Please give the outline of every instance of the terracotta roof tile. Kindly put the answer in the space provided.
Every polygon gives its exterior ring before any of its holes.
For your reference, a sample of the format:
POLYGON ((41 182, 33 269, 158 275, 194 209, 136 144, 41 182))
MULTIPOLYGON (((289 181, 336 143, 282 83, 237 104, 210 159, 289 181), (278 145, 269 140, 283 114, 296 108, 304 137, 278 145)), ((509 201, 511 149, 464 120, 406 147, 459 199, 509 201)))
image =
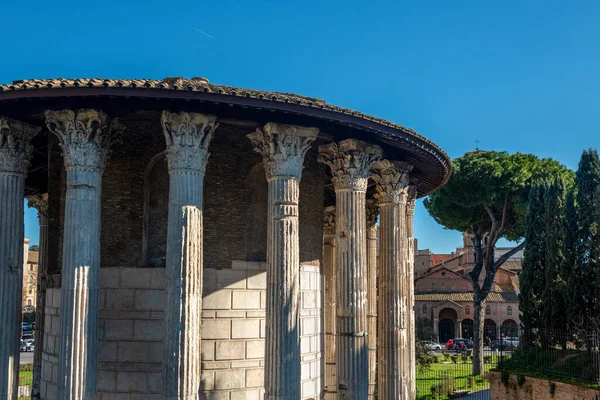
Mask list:
MULTIPOLYGON (((473 293, 415 293, 415 301, 440 301, 449 300, 457 302, 473 302, 473 293)), ((518 302, 518 295, 513 292, 505 292, 499 293, 495 292, 491 292, 488 297, 487 302, 518 302)))

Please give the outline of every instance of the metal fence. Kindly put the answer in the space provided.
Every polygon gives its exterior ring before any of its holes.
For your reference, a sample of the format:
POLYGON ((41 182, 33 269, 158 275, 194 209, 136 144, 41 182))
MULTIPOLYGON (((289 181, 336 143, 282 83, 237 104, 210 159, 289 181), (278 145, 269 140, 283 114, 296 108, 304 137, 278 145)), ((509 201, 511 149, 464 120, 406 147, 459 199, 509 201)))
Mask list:
POLYGON ((600 335, 596 332, 575 331, 548 329, 533 329, 520 332, 517 346, 511 359, 501 363, 498 368, 517 374, 542 377, 559 381, 570 382, 576 382, 600 385, 600 335))
POLYGON ((507 330, 500 327, 494 329, 488 328, 486 332, 486 339, 484 349, 484 360, 483 373, 477 376, 473 376, 473 364, 472 349, 468 348, 456 349, 446 347, 446 343, 441 343, 442 350, 430 352, 434 361, 426 370, 417 369, 417 400, 442 400, 460 397, 469 400, 490 400, 490 392, 489 371, 509 362, 518 347, 519 339, 515 330, 507 330))
POLYGON ((31 398, 31 393, 33 381, 33 364, 22 364, 19 369, 18 390, 18 399, 23 400, 27 399, 28 400, 31 398))

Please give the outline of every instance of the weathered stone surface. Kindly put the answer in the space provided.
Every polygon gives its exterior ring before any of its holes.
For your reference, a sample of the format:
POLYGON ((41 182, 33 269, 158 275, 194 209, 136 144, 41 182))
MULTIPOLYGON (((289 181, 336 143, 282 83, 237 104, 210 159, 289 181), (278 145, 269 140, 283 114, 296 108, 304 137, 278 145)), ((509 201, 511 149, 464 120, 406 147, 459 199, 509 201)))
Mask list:
POLYGON ((96 393, 99 296, 100 240, 101 218, 100 204, 101 196, 101 177, 109 149, 115 136, 125 128, 115 119, 110 119, 101 110, 81 109, 75 112, 71 110, 53 111, 46 111, 46 124, 50 131, 58 137, 62 148, 65 167, 67 174, 67 187, 65 199, 65 210, 62 269, 61 334, 59 365, 59 399, 93 399, 96 393))
POLYGON ((318 133, 318 129, 270 123, 248 136, 257 152, 262 155, 268 186, 267 267, 266 314, 267 318, 265 368, 265 399, 300 399, 300 379, 299 316, 298 312, 299 292, 299 269, 300 265, 298 219, 299 185, 302 174, 304 157, 318 133))
POLYGON ((414 216, 417 194, 417 188, 418 182, 412 178, 410 187, 409 185, 406 210, 407 242, 407 267, 406 286, 408 289, 408 298, 407 302, 409 326, 408 336, 410 353, 409 356, 409 399, 415 399, 417 395, 416 388, 416 336, 415 321, 416 319, 414 307, 414 267, 415 255, 414 224, 414 216))
POLYGON ((337 394, 336 349, 335 345, 336 301, 336 267, 335 258, 336 254, 335 243, 335 206, 330 206, 325 209, 323 231, 324 235, 323 262, 323 272, 325 280, 325 333, 326 337, 325 348, 325 391, 332 395, 337 394))
POLYGON ((19 351, 19 340, 20 334, 24 236, 23 201, 25 186, 25 178, 28 169, 32 148, 29 143, 32 137, 39 132, 40 128, 0 116, 0 303, 0 360, 0 398, 12 400, 17 398, 17 384, 20 352, 19 351))
POLYGON ((405 163, 384 160, 375 166, 373 176, 377 190, 376 196, 380 209, 380 259, 379 304, 378 315, 383 317, 378 319, 378 353, 377 357, 378 399, 387 400, 410 399, 410 355, 409 340, 408 293, 409 289, 407 275, 407 255, 406 206, 410 171, 412 167, 405 163))
POLYGON ((367 217, 367 261, 368 265, 367 280, 367 305, 368 309, 367 314, 369 358, 369 399, 376 400, 376 384, 377 378, 376 374, 377 358, 377 217, 379 213, 378 207, 375 200, 369 199, 367 203, 366 213, 367 217))
POLYGON ((203 183, 208 155, 208 147, 218 125, 214 116, 194 113, 174 113, 163 111, 161 122, 167 146, 165 153, 167 158, 170 178, 169 183, 169 202, 166 264, 167 272, 167 306, 165 314, 166 333, 165 338, 165 398, 170 399, 197 399, 200 386, 201 341, 200 333, 202 305, 203 243, 203 183))
POLYGON ((366 192, 370 168, 381 156, 381 148, 358 140, 348 139, 319 148, 320 160, 331 168, 336 195, 336 230, 337 268, 336 341, 338 388, 339 399, 366 399, 368 395, 369 379, 367 329, 367 268, 366 227, 366 192))

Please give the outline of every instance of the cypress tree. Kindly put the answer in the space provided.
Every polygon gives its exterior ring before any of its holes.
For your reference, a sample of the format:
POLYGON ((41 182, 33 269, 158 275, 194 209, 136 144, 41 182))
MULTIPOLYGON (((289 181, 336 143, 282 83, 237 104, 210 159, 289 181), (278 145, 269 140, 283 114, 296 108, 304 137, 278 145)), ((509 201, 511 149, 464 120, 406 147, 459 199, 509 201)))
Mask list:
POLYGON ((519 300, 520 304, 521 322, 524 328, 528 330, 539 327, 541 320, 541 307, 543 284, 545 279, 544 266, 546 261, 544 236, 545 232, 544 223, 545 212, 544 203, 544 196, 547 184, 544 180, 538 180, 532 186, 529 196, 529 207, 525 222, 526 226, 525 237, 526 246, 524 250, 524 258, 521 271, 519 276, 520 288, 519 300))
POLYGON ((572 185, 564 176, 555 176, 547 184, 544 195, 544 242, 545 262, 543 267, 544 271, 544 285, 541 295, 541 323, 539 327, 559 329, 564 329, 567 323, 566 299, 567 282, 568 276, 564 275, 565 256, 564 251, 565 229, 565 216, 568 187, 572 185))
POLYGON ((571 277, 569 302, 575 325, 585 326, 592 322, 598 323, 600 316, 600 275, 598 271, 600 260, 600 159, 596 150, 591 149, 583 152, 576 175, 577 195, 576 193, 577 215, 576 258, 571 277))

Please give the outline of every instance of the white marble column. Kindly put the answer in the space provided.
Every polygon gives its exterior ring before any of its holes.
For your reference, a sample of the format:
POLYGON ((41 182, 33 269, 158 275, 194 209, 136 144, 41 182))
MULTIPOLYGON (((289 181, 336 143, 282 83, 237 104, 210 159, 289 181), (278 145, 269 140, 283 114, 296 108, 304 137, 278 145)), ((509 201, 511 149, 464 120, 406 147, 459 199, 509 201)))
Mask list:
POLYGON ((108 151, 116 134, 125 128, 114 119, 110 119, 103 111, 91 109, 46 111, 46 125, 59 139, 62 148, 67 177, 61 281, 61 326, 58 383, 58 400, 93 400, 96 394, 98 339, 98 319, 99 307, 98 300, 100 263, 101 203, 101 179, 108 151))
POLYGON ((165 398, 169 400, 197 400, 200 384, 201 362, 201 329, 203 254, 203 185, 206 166, 209 155, 208 148, 218 124, 215 116, 195 113, 174 113, 163 111, 161 122, 166 142, 165 154, 167 159, 170 179, 169 184, 169 200, 166 269, 167 278, 165 324, 165 360, 164 364, 165 378, 165 398))
POLYGON ((336 215, 337 281, 336 342, 338 385, 338 399, 363 399, 368 398, 369 378, 367 323, 367 286, 366 193, 370 166, 381 157, 381 147, 352 139, 346 139, 337 144, 333 143, 319 148, 320 160, 331 168, 336 196, 336 215))
POLYGON ((299 188, 305 155, 318 133, 318 129, 272 123, 267 123, 264 127, 249 135, 255 150, 262 155, 268 184, 267 264, 265 369, 265 399, 290 400, 300 398, 300 357, 298 304, 299 300, 299 271, 300 267, 299 250, 298 212, 299 188))
POLYGON ((336 250, 335 245, 335 206, 330 206, 325 208, 323 232, 324 237, 323 250, 323 267, 325 282, 325 333, 326 337, 325 348, 325 400, 337 400, 337 383, 335 338, 336 308, 336 275, 337 273, 335 263, 336 250))
POLYGON ((20 354, 19 349, 19 339, 21 331, 21 312, 24 236, 24 196, 25 178, 27 174, 32 149, 29 143, 32 137, 39 132, 39 128, 14 120, 0 116, 0 399, 13 400, 17 398, 18 374, 20 354))
POLYGON ((32 391, 31 395, 32 399, 40 399, 40 391, 41 369, 45 315, 45 299, 47 284, 48 226, 48 193, 40 195, 28 196, 28 207, 37 209, 40 229, 39 236, 39 249, 36 303, 35 338, 36 345, 35 347, 33 365, 33 378, 32 391))
POLYGON ((418 181, 411 178, 408 193, 406 211, 407 241, 407 247, 408 251, 407 262, 408 309, 409 323, 409 347, 410 351, 409 358, 409 399, 415 399, 417 394, 416 391, 416 331, 415 326, 416 314, 414 308, 414 267, 415 255, 414 224, 414 213, 416 204, 418 181))
POLYGON ((376 374, 377 360, 377 261, 377 219, 379 212, 378 206, 375 200, 369 199, 367 202, 366 212, 367 230, 367 263, 368 267, 367 278, 367 313, 369 360, 369 399, 374 400, 377 398, 376 391, 376 384, 377 378, 376 374))
POLYGON ((378 315, 382 316, 378 321, 378 399, 383 400, 410 399, 410 369, 409 364, 410 356, 408 304, 407 269, 408 264, 406 214, 406 206, 409 181, 409 173, 412 167, 405 163, 385 160, 374 166, 373 178, 376 184, 377 192, 376 196, 380 207, 380 260, 379 305, 378 315))

